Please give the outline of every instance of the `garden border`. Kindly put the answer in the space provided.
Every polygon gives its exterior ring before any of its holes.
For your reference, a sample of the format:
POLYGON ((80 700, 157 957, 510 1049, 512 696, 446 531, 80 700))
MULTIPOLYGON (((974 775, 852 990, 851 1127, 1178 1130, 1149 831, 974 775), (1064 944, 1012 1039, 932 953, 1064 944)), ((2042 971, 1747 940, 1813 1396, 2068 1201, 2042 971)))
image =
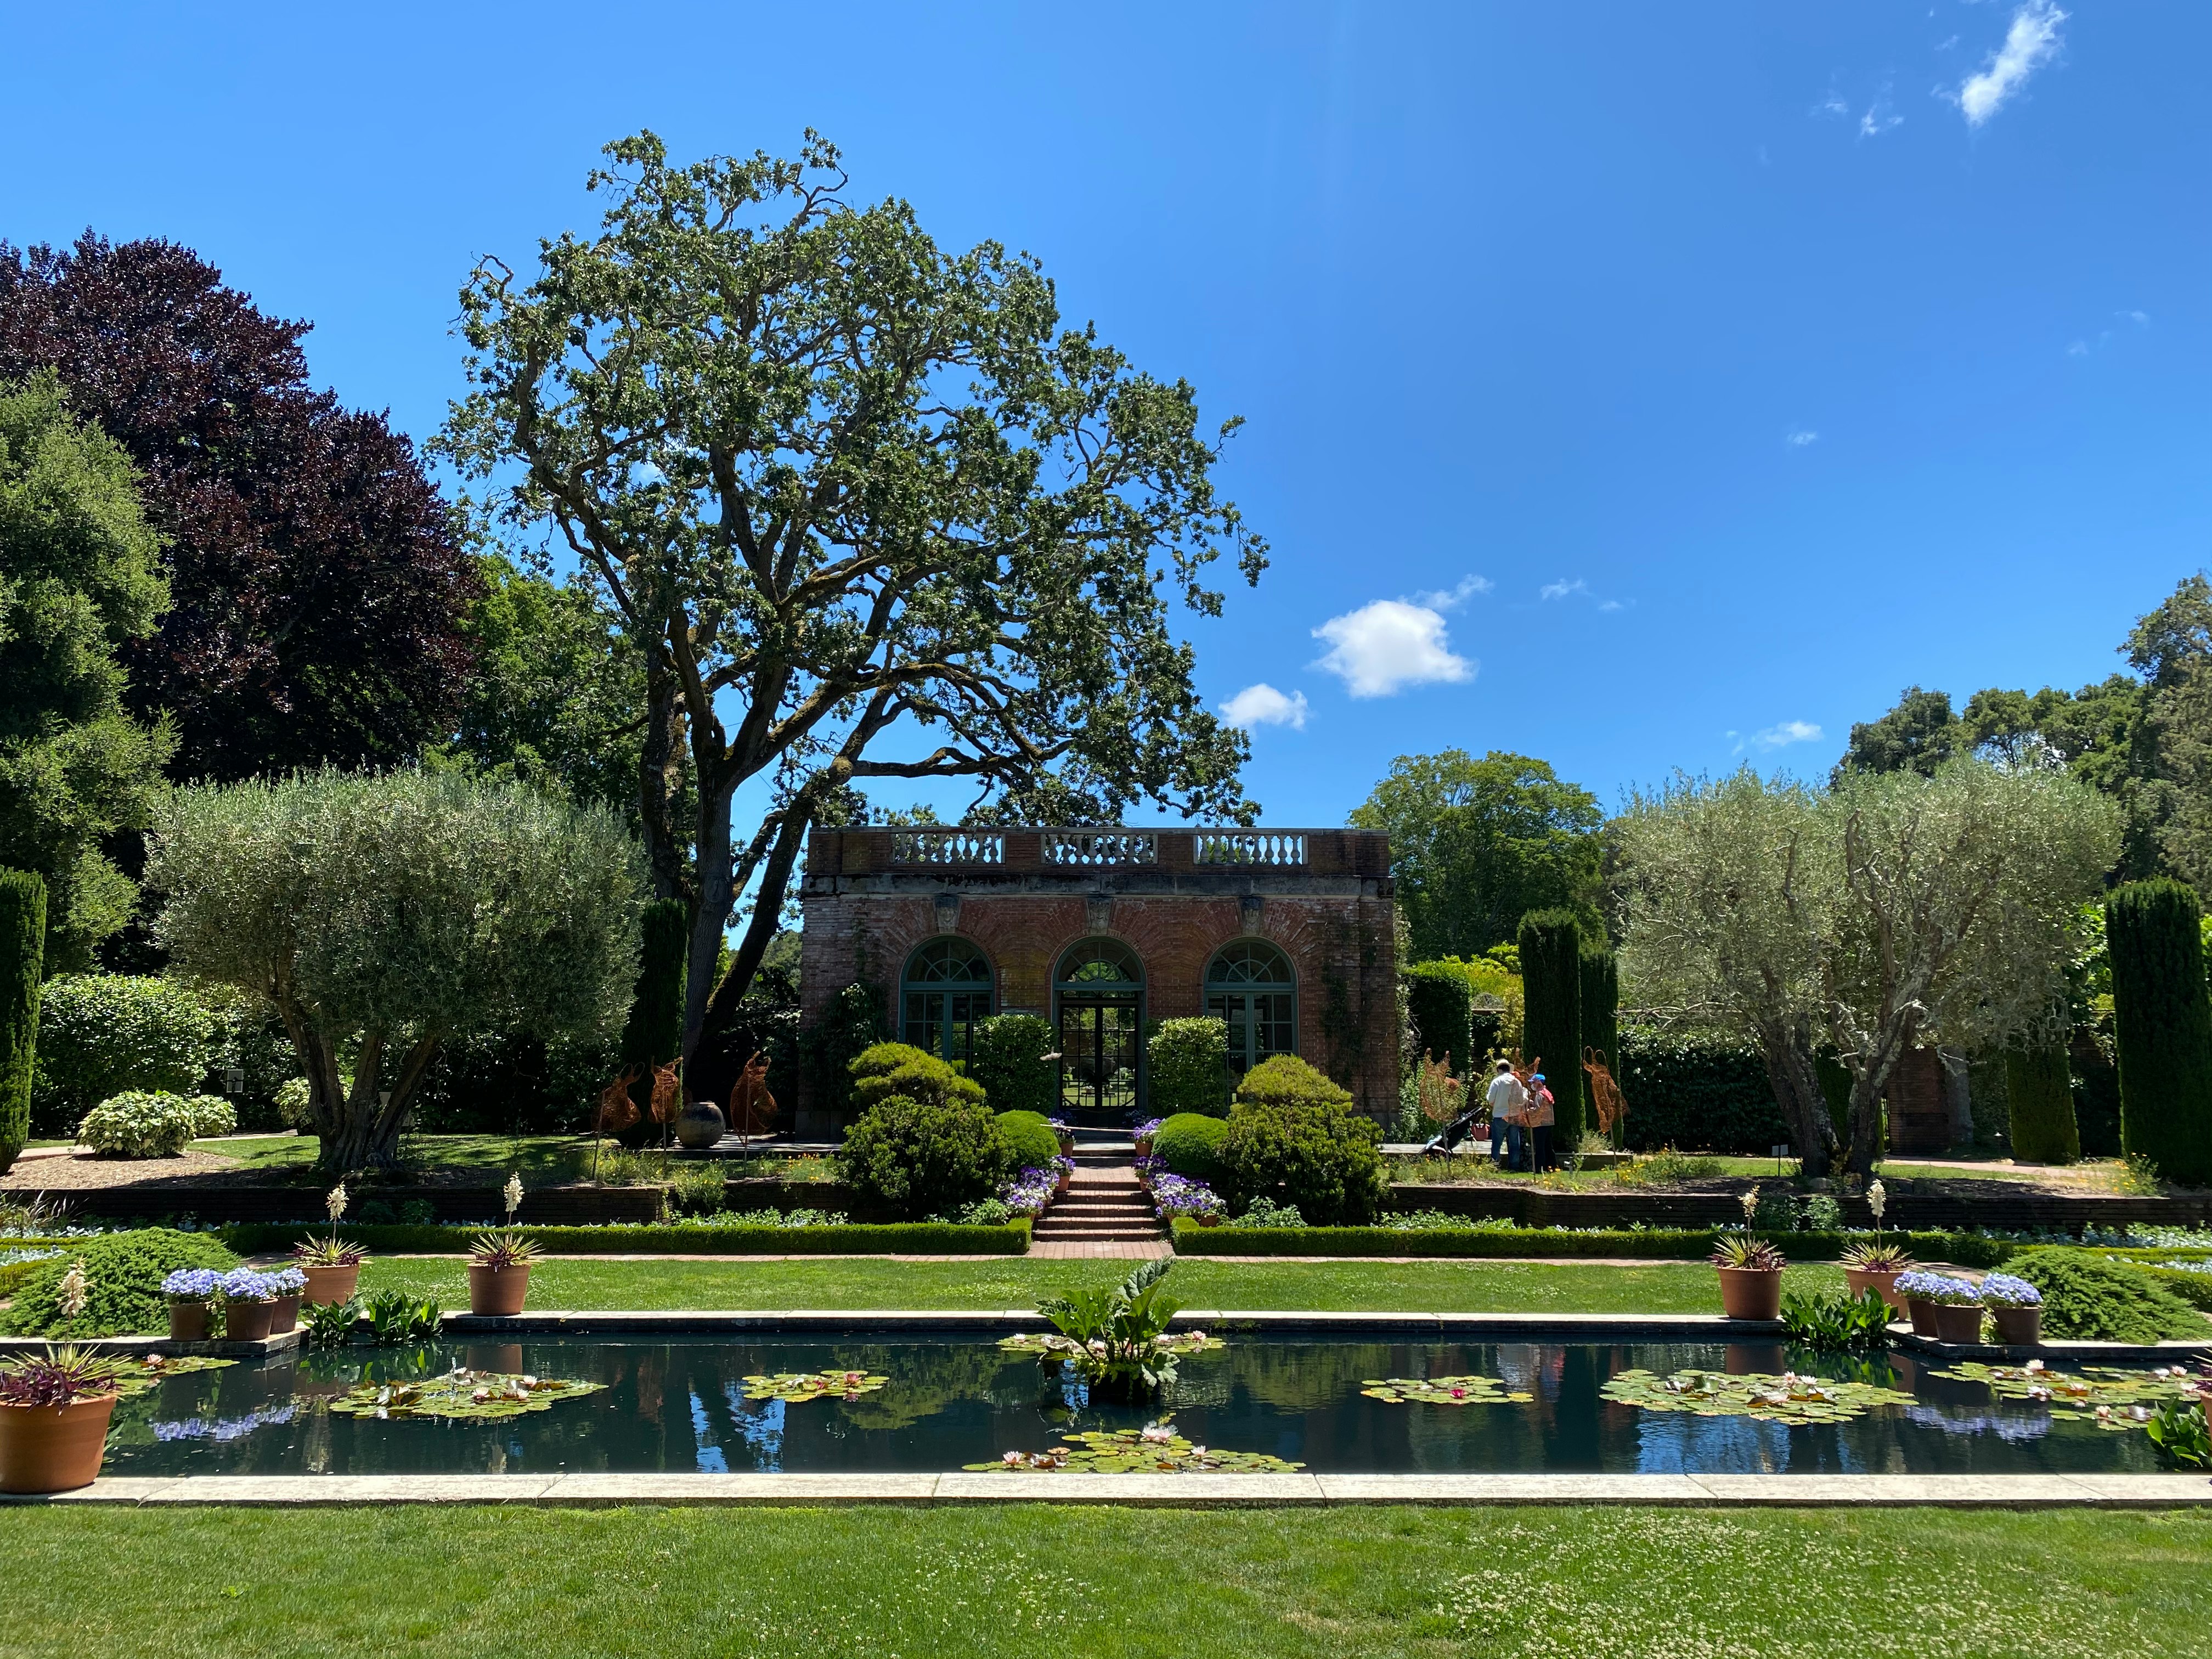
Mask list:
MULTIPOLYGON (((1024 1255, 1030 1249, 1030 1221, 1023 1217, 996 1226, 943 1223, 854 1224, 803 1227, 724 1226, 612 1224, 574 1226, 520 1224, 513 1231, 534 1242, 548 1255, 1024 1255)), ((375 1255, 421 1255, 465 1256, 471 1239, 494 1224, 340 1224, 337 1231, 375 1255)), ((236 1223, 211 1229, 227 1247, 242 1256, 281 1255, 302 1240, 328 1233, 330 1224, 236 1223)))

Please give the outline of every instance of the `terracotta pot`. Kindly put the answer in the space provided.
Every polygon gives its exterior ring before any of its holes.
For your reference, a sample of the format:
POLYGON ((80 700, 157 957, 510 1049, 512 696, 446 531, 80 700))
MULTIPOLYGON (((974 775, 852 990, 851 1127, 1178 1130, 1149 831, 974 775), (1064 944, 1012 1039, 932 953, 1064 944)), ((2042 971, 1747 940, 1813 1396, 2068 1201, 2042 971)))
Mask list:
POLYGON ((308 1282, 303 1293, 306 1301, 311 1304, 342 1304, 353 1298, 360 1273, 360 1264, 341 1266, 304 1266, 303 1269, 308 1282))
POLYGON ((1057 1137, 1061 1156, 1073 1156, 1075 1147, 1075 1139, 1073 1133, 1060 1133, 1057 1137))
POLYGON ((1064 1171, 1057 1176, 1054 1190, 1056 1194, 1064 1195, 1069 1191, 1071 1184, 1071 1176, 1064 1171))
POLYGON ((2028 1346, 2040 1345, 2040 1306, 2018 1308, 1990 1308, 1989 1311, 1996 1327, 1997 1340, 2001 1344, 2010 1346, 2028 1346))
POLYGON ((271 1304, 270 1336, 287 1334, 297 1329, 297 1317, 304 1291, 278 1296, 271 1304))
POLYGON ((1913 1333, 1917 1335, 1933 1338, 1939 1334, 1936 1322, 1936 1304, 1917 1296, 1907 1297, 1908 1312, 1913 1333))
POLYGON ((118 1397, 112 1394, 59 1407, 0 1406, 0 1492, 23 1494, 54 1492, 87 1486, 97 1477, 104 1454, 104 1443, 118 1397))
POLYGON ((1149 1138, 1139 1138, 1133 1142, 1133 1155, 1139 1158, 1150 1156, 1152 1144, 1149 1138))
POLYGON ((684 1109, 674 1127, 676 1138, 680 1145, 687 1149, 697 1151, 708 1150, 718 1144, 726 1131, 726 1121, 720 1109, 711 1101, 693 1101, 684 1109))
POLYGON ((1895 1282, 1901 1270, 1871 1272, 1845 1267, 1848 1294, 1856 1301, 1869 1288, 1875 1290, 1893 1311, 1901 1314, 1907 1312, 1905 1300, 1895 1291, 1895 1282))
POLYGON ((1219 1218, 1218 1214, 1209 1212, 1200 1214, 1194 1218, 1201 1228, 1213 1228, 1218 1224, 1219 1218))
POLYGON ((1982 1310, 1978 1303, 1963 1305, 1939 1304, 1935 1310, 1936 1339, 1947 1344, 1975 1345, 1980 1341, 1982 1310))
POLYGON ((227 1300, 224 1306, 224 1340, 251 1341, 265 1340, 270 1334, 275 1310, 275 1302, 245 1299, 227 1300))
POLYGON ((1724 1316, 1734 1319, 1772 1320, 1779 1316, 1783 1276, 1780 1271, 1717 1267, 1724 1316))
POLYGON ((525 1306, 530 1268, 527 1265, 502 1267, 471 1264, 468 1268, 471 1314, 489 1316, 510 1316, 520 1314, 525 1306))
POLYGON ((181 1341, 199 1341, 208 1340, 210 1307, 204 1302, 185 1301, 171 1301, 168 1305, 169 1340, 181 1341))

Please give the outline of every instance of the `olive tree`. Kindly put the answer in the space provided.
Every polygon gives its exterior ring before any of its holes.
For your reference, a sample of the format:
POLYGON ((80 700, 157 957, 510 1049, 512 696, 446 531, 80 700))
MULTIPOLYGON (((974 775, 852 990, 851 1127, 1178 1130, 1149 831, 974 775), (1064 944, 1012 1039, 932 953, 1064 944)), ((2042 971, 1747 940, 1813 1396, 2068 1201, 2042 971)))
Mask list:
POLYGON ((1759 1042, 1780 1105, 1813 1175, 1823 1173, 1838 1146, 1812 1068, 1815 1051, 1831 1047, 1850 1073, 1848 1167, 1864 1177, 1880 1154, 1881 1100, 1899 1060, 1917 1043, 1984 1050, 2043 1028, 2063 1009, 2075 914, 2119 854, 2119 819, 2112 804, 2062 771, 1962 759, 1934 770, 1842 774, 1826 792, 1743 771, 1721 781, 1680 780, 1657 796, 1636 798, 1616 825, 1626 916, 1622 963, 1638 998, 1759 1042))
POLYGON ((448 1036, 488 1030, 526 1031, 544 1038, 604 1036, 621 1027, 637 974, 645 875, 634 843, 604 806, 578 806, 521 785, 450 773, 369 775, 331 771, 174 791, 162 811, 149 849, 149 883, 168 896, 157 932, 179 971, 198 980, 235 985, 264 996, 283 1018, 310 1083, 310 1116, 325 1169, 340 1171, 395 1162, 398 1132, 423 1077, 448 1036), (342 1059, 350 1061, 351 1090, 342 1080, 342 1059))
POLYGON ((460 295, 471 392, 452 410, 442 453, 489 489, 477 509, 493 524, 564 550, 602 586, 645 666, 641 814, 658 895, 695 900, 682 1052, 736 1008, 764 954, 809 823, 867 778, 972 780, 977 808, 1032 822, 1100 821, 1149 796, 1189 812, 1250 821, 1237 779, 1246 742, 1203 709, 1170 605, 1218 614, 1204 572, 1224 550, 1256 581, 1265 550, 1211 482, 1221 437, 1201 434, 1193 389, 1145 375, 1089 329, 1062 329, 1053 286, 1033 261, 988 241, 963 252, 941 249, 902 200, 854 205, 835 149, 810 132, 799 160, 713 158, 678 167, 651 133, 608 146, 614 166, 588 181, 611 200, 598 234, 542 241, 532 277, 487 258, 460 295), (752 916, 718 986, 716 957, 737 897, 757 878, 752 916), (733 797, 757 779, 771 799, 756 829, 733 829, 733 797), (685 780, 695 793, 688 874, 675 810, 685 780))

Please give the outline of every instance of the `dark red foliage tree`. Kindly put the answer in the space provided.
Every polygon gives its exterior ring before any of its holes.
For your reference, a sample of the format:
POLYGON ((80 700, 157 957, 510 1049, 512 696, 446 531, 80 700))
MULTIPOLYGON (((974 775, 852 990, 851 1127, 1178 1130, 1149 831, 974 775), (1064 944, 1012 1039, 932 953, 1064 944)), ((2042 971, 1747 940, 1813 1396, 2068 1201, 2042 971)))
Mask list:
POLYGON ((160 240, 112 245, 87 231, 70 249, 0 247, 0 380, 50 367, 58 373, 76 410, 108 431, 141 469, 151 520, 169 538, 174 602, 156 635, 126 647, 130 702, 138 711, 173 710, 181 738, 172 775, 228 780, 326 761, 352 766, 402 760, 447 730, 470 662, 458 617, 479 586, 475 566, 453 536, 445 502, 385 416, 342 410, 332 394, 311 388, 299 342, 311 325, 266 317, 192 251, 160 240))

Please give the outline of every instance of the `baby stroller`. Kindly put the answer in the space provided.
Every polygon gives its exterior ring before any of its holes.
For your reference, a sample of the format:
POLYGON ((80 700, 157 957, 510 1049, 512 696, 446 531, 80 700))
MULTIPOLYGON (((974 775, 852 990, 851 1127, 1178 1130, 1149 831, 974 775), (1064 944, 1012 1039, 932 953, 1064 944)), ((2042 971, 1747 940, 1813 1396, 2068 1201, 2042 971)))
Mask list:
POLYGON ((1463 1108, 1443 1130, 1423 1146, 1424 1155, 1448 1156, 1469 1137, 1477 1125, 1487 1113, 1487 1103, 1479 1097, 1474 1103, 1463 1108))

